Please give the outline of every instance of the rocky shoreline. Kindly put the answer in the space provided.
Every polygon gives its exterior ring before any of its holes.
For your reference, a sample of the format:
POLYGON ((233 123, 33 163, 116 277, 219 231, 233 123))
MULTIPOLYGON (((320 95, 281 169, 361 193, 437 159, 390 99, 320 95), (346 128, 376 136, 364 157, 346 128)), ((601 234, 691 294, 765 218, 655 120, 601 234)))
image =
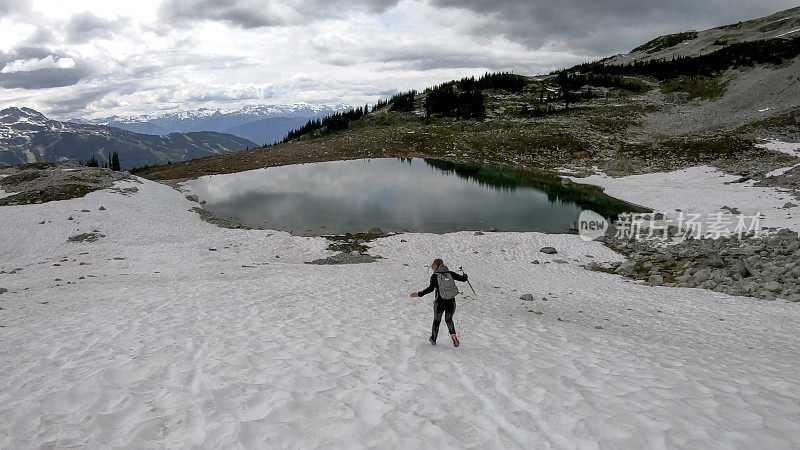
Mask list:
POLYGON ((735 237, 724 237, 717 239, 689 239, 678 243, 666 244, 640 240, 605 237, 601 239, 608 247, 626 256, 628 260, 607 265, 593 262, 587 265, 587 269, 614 273, 657 286, 703 288, 732 295, 753 297, 770 300, 783 299, 800 303, 800 240, 797 232, 786 229, 782 229, 764 236, 739 239, 735 237))

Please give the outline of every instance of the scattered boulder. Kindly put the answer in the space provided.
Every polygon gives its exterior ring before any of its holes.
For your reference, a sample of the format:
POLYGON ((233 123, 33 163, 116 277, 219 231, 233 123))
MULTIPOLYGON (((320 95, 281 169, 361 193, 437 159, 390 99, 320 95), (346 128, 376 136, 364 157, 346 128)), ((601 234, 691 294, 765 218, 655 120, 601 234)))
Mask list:
POLYGON ((625 276, 630 276, 634 274, 636 270, 638 262, 631 260, 627 260, 620 265, 615 269, 615 273, 625 276))
POLYGON ((537 265, 541 263, 540 262, 539 260, 534 260, 530 263, 537 265))
POLYGON ((327 265, 350 264, 354 264, 371 263, 376 261, 381 257, 376 257, 368 254, 360 253, 356 251, 344 252, 328 257, 306 262, 306 264, 327 265))
POLYGON ((717 252, 711 252, 708 256, 708 263, 711 267, 720 268, 724 267, 724 263, 719 253, 717 252))
POLYGON ((783 205, 784 210, 785 209, 787 209, 797 207, 798 205, 791 202, 788 202, 783 205))
POLYGON ((776 281, 768 281, 768 282, 764 284, 764 286, 767 291, 774 292, 780 292, 782 289, 782 284, 776 281))
POLYGON ((598 271, 602 269, 602 266, 598 263, 594 261, 593 261, 589 263, 585 266, 585 270, 598 271))
POLYGON ((552 254, 556 254, 559 252, 553 247, 547 246, 540 249, 540 252, 552 255, 552 254))
POLYGON ((480 231, 476 231, 474 234, 474 236, 480 236, 484 235, 484 233, 480 231))
POLYGON ((71 236, 68 239, 69 242, 95 242, 100 238, 105 236, 97 232, 93 232, 91 233, 83 233, 71 236))
POLYGON ((98 210, 100 211, 104 211, 107 209, 103 206, 100 206, 98 210))
POLYGON ((522 294, 524 295, 520 296, 520 299, 524 301, 534 301, 535 299, 535 298, 532 294, 528 293, 526 294, 522 294))
POLYGON ((4 288, 0 288, 0 294, 2 294, 8 292, 8 289, 4 288))
POLYGON ((648 282, 650 286, 662 286, 664 282, 663 276, 655 274, 650 276, 648 282))

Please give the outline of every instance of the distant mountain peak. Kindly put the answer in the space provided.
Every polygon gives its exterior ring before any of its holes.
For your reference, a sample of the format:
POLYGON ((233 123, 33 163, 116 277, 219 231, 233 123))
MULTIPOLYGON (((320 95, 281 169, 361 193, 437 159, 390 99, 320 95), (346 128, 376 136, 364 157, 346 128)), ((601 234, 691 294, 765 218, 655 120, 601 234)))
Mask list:
POLYGON ((278 105, 262 104, 250 105, 237 109, 209 108, 205 107, 189 110, 177 110, 161 111, 124 117, 118 115, 94 119, 78 118, 70 120, 75 123, 112 126, 135 132, 156 135, 165 135, 175 132, 213 131, 232 134, 239 136, 260 144, 270 143, 281 140, 290 130, 302 126, 308 120, 351 109, 352 105, 342 104, 319 104, 304 102, 297 102, 290 104, 278 105))
POLYGON ((254 142, 233 135, 213 132, 200 132, 189 135, 178 133, 162 136, 145 135, 112 127, 88 124, 79 124, 48 119, 44 114, 28 107, 11 107, 0 110, 0 166, 32 162, 68 161, 75 162, 87 161, 93 157, 102 162, 112 152, 118 152, 124 168, 189 159, 236 151, 256 147, 254 142))
POLYGON ((26 107, 11 107, 0 110, 0 123, 7 124, 21 122, 25 122, 39 124, 43 124, 48 121, 47 117, 43 114, 33 109, 26 107))

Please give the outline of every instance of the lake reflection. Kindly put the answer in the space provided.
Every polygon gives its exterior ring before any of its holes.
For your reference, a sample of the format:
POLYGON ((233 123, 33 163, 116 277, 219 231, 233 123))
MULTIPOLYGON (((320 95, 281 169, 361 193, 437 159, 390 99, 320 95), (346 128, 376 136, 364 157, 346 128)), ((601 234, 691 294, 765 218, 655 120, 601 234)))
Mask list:
POLYGON ((460 164, 437 160, 380 159, 326 162, 261 169, 233 174, 209 176, 187 182, 186 186, 208 204, 204 206, 220 216, 234 218, 247 225, 288 231, 303 235, 336 234, 362 232, 378 226, 385 231, 416 231, 437 233, 468 230, 480 230, 566 232, 584 208, 594 210, 608 217, 631 208, 627 205, 604 196, 590 195, 562 186, 558 179, 538 176, 525 172, 471 164, 460 164))

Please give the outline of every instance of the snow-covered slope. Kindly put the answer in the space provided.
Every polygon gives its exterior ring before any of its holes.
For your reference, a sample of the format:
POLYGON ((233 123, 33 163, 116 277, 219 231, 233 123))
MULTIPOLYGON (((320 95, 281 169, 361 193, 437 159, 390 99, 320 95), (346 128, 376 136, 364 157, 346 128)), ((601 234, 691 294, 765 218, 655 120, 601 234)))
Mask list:
MULTIPOLYGON (((758 187, 755 180, 739 182, 739 176, 727 174, 713 167, 707 166, 698 166, 666 173, 654 173, 615 178, 602 174, 598 174, 583 178, 569 177, 577 182, 601 186, 607 195, 636 204, 645 205, 675 218, 679 211, 703 214, 706 219, 717 213, 730 214, 730 209, 736 209, 746 216, 762 216, 761 227, 777 229, 786 228, 800 232, 800 208, 794 206, 787 208, 786 204, 794 201, 794 194, 788 190, 769 187, 758 187)), ((792 148, 793 144, 774 141, 768 148, 792 148)), ((791 167, 778 170, 783 172, 788 171, 791 167)), ((773 175, 778 176, 783 173, 776 171, 773 175)))
POLYGON ((79 199, 28 206, 0 207, 0 287, 9 290, 0 296, 0 448, 67 447, 361 447, 446 448, 483 447, 550 448, 793 448, 800 446, 800 378, 800 310, 795 303, 758 301, 701 290, 643 286, 614 275, 583 270, 580 264, 621 258, 603 246, 574 236, 531 233, 458 233, 446 235, 408 234, 378 240, 371 252, 385 258, 373 264, 313 267, 302 262, 328 255, 325 240, 271 232, 221 229, 201 221, 190 209, 195 204, 171 188, 142 179, 134 196, 99 190, 79 199), (431 318, 430 298, 412 299, 407 294, 425 287, 427 263, 440 256, 453 267, 464 266, 476 290, 460 299, 455 318, 462 345, 455 350, 441 333, 439 346, 427 344, 431 318), (94 243, 66 242, 69 236, 97 230, 105 236, 94 243), (538 251, 545 244, 560 251, 551 257, 538 251), (522 293, 534 294, 534 302, 518 300, 522 293))

